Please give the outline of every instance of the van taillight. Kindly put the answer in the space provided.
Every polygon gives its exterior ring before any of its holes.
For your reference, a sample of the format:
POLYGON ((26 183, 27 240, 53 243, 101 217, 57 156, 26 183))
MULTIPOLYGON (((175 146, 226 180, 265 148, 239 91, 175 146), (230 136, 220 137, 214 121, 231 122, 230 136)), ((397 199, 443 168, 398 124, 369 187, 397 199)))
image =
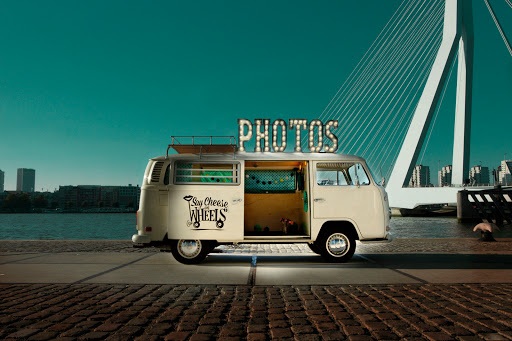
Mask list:
POLYGON ((146 227, 145 228, 146 233, 147 232, 151 232, 152 231, 152 227, 148 226, 146 227))

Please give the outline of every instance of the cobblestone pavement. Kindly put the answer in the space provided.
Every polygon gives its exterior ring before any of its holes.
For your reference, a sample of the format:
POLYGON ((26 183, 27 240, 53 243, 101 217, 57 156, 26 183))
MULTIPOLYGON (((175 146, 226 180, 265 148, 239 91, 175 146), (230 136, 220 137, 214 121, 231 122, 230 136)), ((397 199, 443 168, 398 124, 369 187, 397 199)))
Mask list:
POLYGON ((512 284, 482 285, 431 285, 341 286, 213 286, 151 285, 50 285, 0 285, 0 339, 58 340, 160 340, 267 340, 271 339, 292 340, 502 340, 512 339, 512 284))
MULTIPOLYGON (((358 243, 356 253, 487 253, 512 254, 512 238, 499 238, 497 242, 482 242, 475 238, 465 238, 455 239, 448 238, 444 239, 395 239, 391 243, 377 244, 364 244, 358 243)), ((155 248, 133 248, 131 240, 0 240, 0 252, 128 252, 139 252, 143 253, 160 252, 155 248)), ((234 246, 223 245, 216 248, 215 252, 228 253, 305 253, 312 252, 306 244, 241 244, 234 246)))

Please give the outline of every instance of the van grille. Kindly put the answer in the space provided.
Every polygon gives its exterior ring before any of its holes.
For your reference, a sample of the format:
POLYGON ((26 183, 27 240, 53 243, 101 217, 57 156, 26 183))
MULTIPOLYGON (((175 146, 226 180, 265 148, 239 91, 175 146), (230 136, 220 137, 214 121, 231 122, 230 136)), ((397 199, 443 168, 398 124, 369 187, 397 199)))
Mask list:
POLYGON ((157 184, 160 180, 160 176, 163 166, 164 162, 160 161, 159 161, 154 165, 151 177, 151 182, 156 182, 157 184))

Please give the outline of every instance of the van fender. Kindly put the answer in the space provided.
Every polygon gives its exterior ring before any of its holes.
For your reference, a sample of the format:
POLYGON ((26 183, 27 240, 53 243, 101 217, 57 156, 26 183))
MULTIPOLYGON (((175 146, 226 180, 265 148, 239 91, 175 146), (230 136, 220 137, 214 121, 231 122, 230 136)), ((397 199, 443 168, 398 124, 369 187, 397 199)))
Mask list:
POLYGON ((312 235, 312 241, 316 241, 321 234, 329 230, 334 229, 340 229, 343 231, 353 234, 356 240, 363 239, 359 229, 354 221, 350 219, 344 220, 337 220, 333 221, 333 220, 326 221, 323 223, 321 228, 317 235, 315 236, 312 235))

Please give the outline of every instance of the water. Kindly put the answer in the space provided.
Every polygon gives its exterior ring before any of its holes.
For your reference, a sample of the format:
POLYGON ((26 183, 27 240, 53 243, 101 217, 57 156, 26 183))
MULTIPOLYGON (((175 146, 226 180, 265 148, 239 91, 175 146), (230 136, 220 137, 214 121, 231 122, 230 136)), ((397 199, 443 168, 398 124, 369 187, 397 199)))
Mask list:
MULTIPOLYGON (((394 237, 399 238, 471 238, 480 237, 479 233, 473 232, 473 228, 478 223, 459 223, 456 217, 393 217, 391 220, 391 231, 394 237)), ((512 226, 508 225, 498 232, 493 233, 494 237, 503 238, 508 238, 512 237, 512 226)))
MULTIPOLYGON (((118 214, 92 213, 90 214, 0 214, 0 239, 126 239, 130 239, 135 232, 135 214, 118 214)), ((392 232, 395 238, 477 238, 478 234, 472 231, 475 224, 459 224, 456 218, 450 217, 429 218, 407 217, 393 217, 391 221, 392 232)), ((512 237, 512 227, 509 225, 499 232, 495 233, 495 237, 512 237)))
POLYGON ((136 231, 136 217, 135 213, 112 214, 104 213, 80 214, 71 214, 0 214, 0 239, 114 239, 131 239, 131 237, 136 231))

